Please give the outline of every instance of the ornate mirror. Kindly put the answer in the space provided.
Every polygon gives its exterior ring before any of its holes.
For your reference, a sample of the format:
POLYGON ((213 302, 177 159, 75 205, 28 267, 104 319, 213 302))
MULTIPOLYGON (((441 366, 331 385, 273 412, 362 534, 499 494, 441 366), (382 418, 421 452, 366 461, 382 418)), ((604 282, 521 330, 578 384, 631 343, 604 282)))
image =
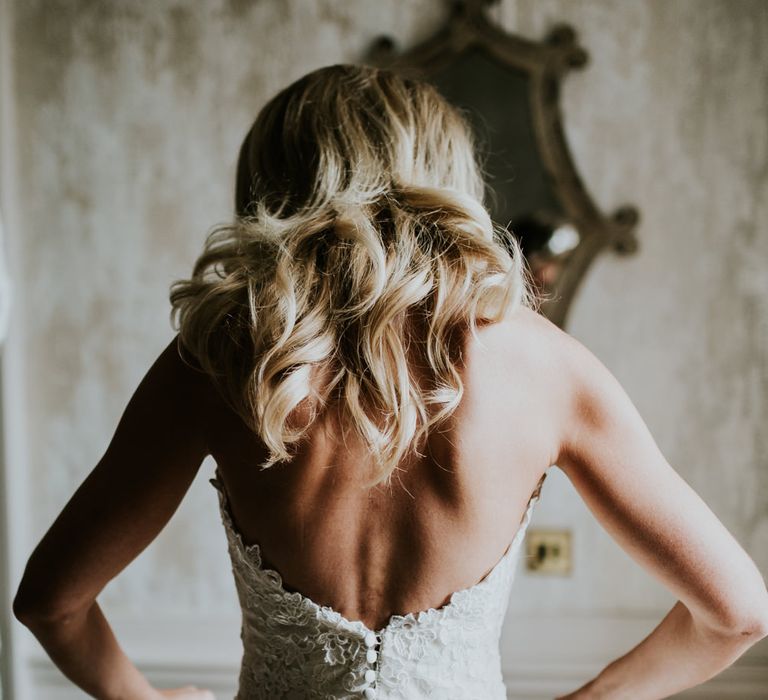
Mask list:
POLYGON ((541 43, 507 33, 492 23, 486 13, 487 0, 454 1, 446 26, 433 37, 405 52, 398 52, 393 38, 380 36, 370 51, 368 62, 431 81, 451 102, 463 109, 475 129, 484 164, 489 191, 487 201, 494 222, 507 226, 518 237, 537 285, 546 297, 541 311, 559 327, 564 327, 568 311, 580 282, 595 256, 606 247, 624 255, 638 249, 634 231, 639 218, 636 207, 624 204, 608 218, 598 210, 582 182, 566 144, 559 103, 560 81, 567 71, 585 67, 589 56, 577 43, 575 31, 567 25, 556 25, 541 43))

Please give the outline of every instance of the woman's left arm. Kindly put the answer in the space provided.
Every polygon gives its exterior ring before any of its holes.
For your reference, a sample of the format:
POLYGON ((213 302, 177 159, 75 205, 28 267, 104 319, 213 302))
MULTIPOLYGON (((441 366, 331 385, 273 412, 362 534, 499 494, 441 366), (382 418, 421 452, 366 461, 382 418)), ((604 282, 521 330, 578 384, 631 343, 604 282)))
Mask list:
POLYGON ((106 452, 63 509, 31 555, 13 603, 14 615, 32 631, 54 662, 67 677, 92 696, 106 700, 151 700, 169 696, 154 689, 122 651, 96 600, 102 589, 152 542, 176 510, 209 451, 203 411, 209 385, 204 374, 186 365, 178 355, 178 335, 157 358, 130 399, 106 452))

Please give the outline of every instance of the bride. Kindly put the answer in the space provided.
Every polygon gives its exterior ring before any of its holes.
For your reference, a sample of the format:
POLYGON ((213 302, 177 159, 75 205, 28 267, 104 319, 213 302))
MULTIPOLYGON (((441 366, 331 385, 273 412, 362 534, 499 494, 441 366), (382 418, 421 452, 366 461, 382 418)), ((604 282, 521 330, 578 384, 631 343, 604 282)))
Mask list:
POLYGON ((550 465, 563 470, 600 523, 630 555, 679 598, 651 634, 565 698, 656 700, 703 682, 727 667, 768 632, 768 592, 755 564, 701 499, 669 465, 624 390, 594 354, 538 313, 538 301, 515 236, 493 225, 483 204, 484 186, 465 119, 428 85, 373 68, 339 65, 313 71, 283 90, 264 107, 244 141, 238 165, 235 218, 211 233, 189 279, 175 283, 170 294, 177 333, 137 387, 103 456, 30 556, 13 609, 71 681, 96 698, 204 700, 213 694, 197 688, 155 689, 125 656, 95 598, 151 541, 169 521, 208 454, 216 460, 215 487, 241 607, 243 652, 237 698, 435 698, 460 700, 506 698, 497 646, 521 543, 550 465))

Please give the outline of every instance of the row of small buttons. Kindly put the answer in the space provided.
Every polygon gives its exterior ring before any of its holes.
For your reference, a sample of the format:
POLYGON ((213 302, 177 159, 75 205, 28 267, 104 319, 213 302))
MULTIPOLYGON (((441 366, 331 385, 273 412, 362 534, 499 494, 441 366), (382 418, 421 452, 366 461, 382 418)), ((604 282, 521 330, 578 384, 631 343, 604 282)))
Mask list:
MULTIPOLYGON (((374 648, 379 642, 378 636, 373 632, 370 631, 365 634, 364 642, 367 648, 366 655, 366 659, 367 663, 372 665, 376 663, 378 659, 378 653, 374 648)), ((373 684, 377 678, 377 674, 375 668, 370 668, 365 671, 364 678, 367 685, 364 689, 364 695, 367 700, 374 700, 377 696, 377 691, 373 684)))

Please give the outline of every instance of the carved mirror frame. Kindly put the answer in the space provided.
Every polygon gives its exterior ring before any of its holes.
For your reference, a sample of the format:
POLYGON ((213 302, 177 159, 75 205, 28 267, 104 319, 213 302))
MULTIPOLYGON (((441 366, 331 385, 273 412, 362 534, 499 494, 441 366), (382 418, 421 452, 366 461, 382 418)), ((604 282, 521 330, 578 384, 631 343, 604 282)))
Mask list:
POLYGON ((552 288, 542 287, 546 295, 540 310, 553 322, 564 328, 569 309, 581 282, 595 257, 606 247, 620 254, 634 253, 638 247, 635 231, 639 218, 638 210, 632 205, 622 205, 608 217, 601 213, 588 192, 577 170, 566 141, 559 101, 561 79, 570 70, 583 68, 588 62, 588 53, 578 45, 574 29, 564 24, 555 25, 541 42, 537 42, 507 32, 492 23, 486 13, 487 0, 466 0, 453 3, 447 24, 432 37, 404 52, 398 53, 393 39, 383 36, 376 40, 366 59, 369 63, 427 80, 450 65, 469 50, 480 50, 505 67, 524 72, 529 77, 529 104, 537 148, 549 183, 569 223, 577 229, 579 241, 563 260, 556 283, 552 288))

